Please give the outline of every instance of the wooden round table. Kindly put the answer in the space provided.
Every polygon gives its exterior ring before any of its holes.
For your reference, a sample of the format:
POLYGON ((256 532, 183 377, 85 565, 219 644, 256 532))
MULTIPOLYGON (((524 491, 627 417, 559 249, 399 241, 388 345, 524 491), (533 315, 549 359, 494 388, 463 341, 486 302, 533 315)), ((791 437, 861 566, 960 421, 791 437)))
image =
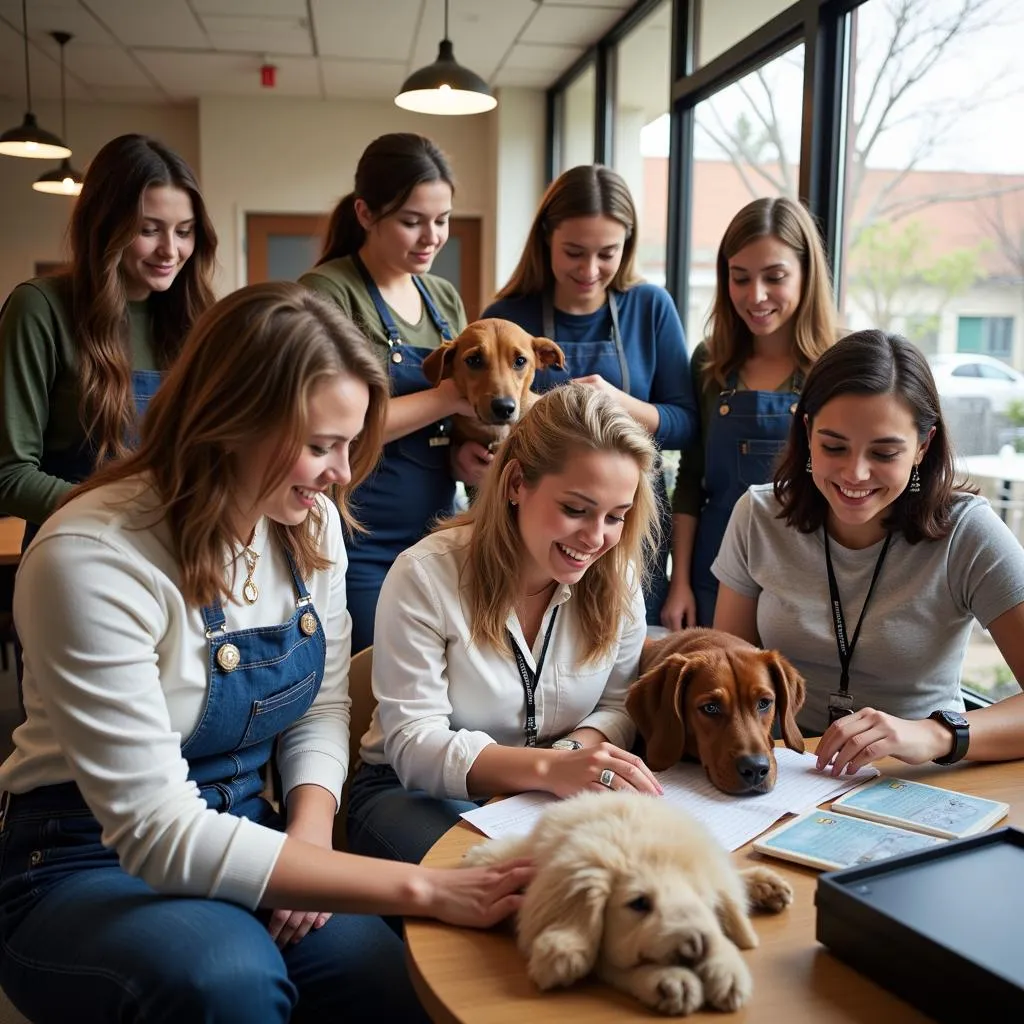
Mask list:
MULTIPOLYGON (((593 979, 570 989, 542 993, 529 981, 510 926, 484 932, 420 920, 406 921, 407 957, 412 979, 425 1008, 437 1024, 562 1024, 642 1021, 648 1024, 659 1016, 630 998, 593 979)), ((754 977, 753 997, 745 1008, 730 1016, 712 1011, 691 1015, 688 1020, 736 1024, 830 1024, 837 1021, 864 1024, 923 1024, 930 1019, 832 956, 815 938, 815 892, 817 872, 784 861, 762 858, 745 847, 732 855, 738 865, 769 864, 790 881, 796 894, 793 905, 780 915, 756 915, 754 922, 761 946, 744 954, 754 977)), ((912 767, 886 759, 877 766, 885 773, 1009 802, 1010 814, 1002 823, 1024 828, 1024 766, 1021 762, 987 765, 963 764, 942 770, 932 766, 912 767)), ((459 823, 435 844, 423 862, 435 866, 456 866, 466 849, 485 838, 465 823, 459 823)))

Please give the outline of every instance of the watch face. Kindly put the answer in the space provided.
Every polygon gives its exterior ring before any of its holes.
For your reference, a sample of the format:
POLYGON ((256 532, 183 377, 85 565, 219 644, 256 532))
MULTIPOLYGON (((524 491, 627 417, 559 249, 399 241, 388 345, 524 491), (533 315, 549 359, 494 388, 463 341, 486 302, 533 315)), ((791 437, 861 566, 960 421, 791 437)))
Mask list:
POLYGON ((955 711, 942 711, 941 715, 946 723, 955 728, 967 727, 969 724, 965 715, 955 711))

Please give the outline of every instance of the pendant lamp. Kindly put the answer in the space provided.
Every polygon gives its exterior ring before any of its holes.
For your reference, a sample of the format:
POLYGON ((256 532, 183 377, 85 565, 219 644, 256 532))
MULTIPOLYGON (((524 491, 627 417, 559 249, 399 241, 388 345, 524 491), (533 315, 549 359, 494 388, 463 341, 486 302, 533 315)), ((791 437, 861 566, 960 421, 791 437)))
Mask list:
MULTIPOLYGON (((33 189, 44 193, 71 196, 78 196, 82 190, 83 175, 70 165, 69 159, 65 157, 57 168, 41 175, 33 184, 33 189)), ((73 37, 69 32, 53 31, 51 35, 60 47, 61 103, 62 137, 67 139, 66 122, 66 105, 64 48, 73 37)))
POLYGON ((4 131, 0 138, 0 154, 18 157, 45 159, 59 159, 71 156, 71 150, 55 135, 39 127, 32 111, 26 0, 22 0, 23 30, 27 109, 21 126, 4 131))
POLYGON ((461 115, 481 113, 492 109, 498 104, 485 81, 473 72, 457 63, 454 57, 453 46, 448 36, 448 0, 444 1, 445 18, 444 37, 440 43, 437 61, 416 71, 406 79, 399 94, 395 98, 395 104, 401 108, 422 113, 445 115, 461 115))

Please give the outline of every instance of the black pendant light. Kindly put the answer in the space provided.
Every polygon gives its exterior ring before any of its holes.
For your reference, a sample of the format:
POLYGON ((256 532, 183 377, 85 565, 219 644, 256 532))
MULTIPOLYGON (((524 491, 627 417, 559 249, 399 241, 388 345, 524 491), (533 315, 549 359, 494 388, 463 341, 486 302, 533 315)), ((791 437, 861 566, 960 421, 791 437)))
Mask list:
POLYGON ((26 102, 27 108, 22 125, 5 131, 0 137, 0 154, 18 157, 44 159, 59 159, 71 156, 71 150, 57 136, 39 127, 32 111, 26 0, 22 0, 24 56, 26 83, 26 102))
MULTIPOLYGON (((84 176, 70 165, 69 159, 65 157, 57 168, 41 175, 33 184, 33 189, 40 192, 74 197, 81 193, 84 176)), ((61 102, 62 137, 67 139, 66 120, 65 68, 64 49, 73 36, 68 32, 54 31, 50 33, 60 48, 61 102)))
POLYGON ((395 102, 399 107, 421 113, 448 115, 463 115, 487 112, 498 104, 485 81, 473 72, 457 63, 454 57, 453 46, 448 36, 448 0, 444 0, 445 21, 443 38, 440 44, 437 60, 432 64, 418 70, 406 79, 395 102))

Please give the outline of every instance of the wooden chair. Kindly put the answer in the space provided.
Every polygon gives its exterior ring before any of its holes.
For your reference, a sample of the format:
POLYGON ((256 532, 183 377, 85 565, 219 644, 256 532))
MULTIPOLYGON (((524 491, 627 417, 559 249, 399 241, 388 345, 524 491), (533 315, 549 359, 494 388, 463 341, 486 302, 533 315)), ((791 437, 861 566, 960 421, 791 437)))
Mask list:
POLYGON ((352 658, 349 673, 349 692, 351 700, 350 729, 350 756, 349 771, 342 791, 340 808, 335 823, 333 835, 334 849, 346 849, 346 824, 349 787, 353 776, 359 765, 359 748, 360 740, 369 727, 375 706, 371 683, 372 671, 372 646, 359 652, 352 658))

